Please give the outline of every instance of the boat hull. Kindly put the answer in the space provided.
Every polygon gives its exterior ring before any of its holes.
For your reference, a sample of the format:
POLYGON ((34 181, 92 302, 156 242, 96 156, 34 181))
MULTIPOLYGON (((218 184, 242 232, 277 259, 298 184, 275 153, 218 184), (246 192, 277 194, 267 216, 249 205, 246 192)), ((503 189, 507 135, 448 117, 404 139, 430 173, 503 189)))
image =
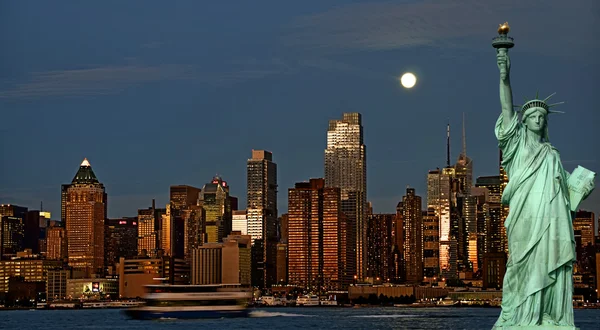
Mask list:
POLYGON ((131 308, 123 311, 124 313, 131 318, 141 320, 170 319, 192 319, 215 318, 225 318, 246 317, 250 314, 247 309, 235 310, 161 310, 150 310, 142 308, 131 308))

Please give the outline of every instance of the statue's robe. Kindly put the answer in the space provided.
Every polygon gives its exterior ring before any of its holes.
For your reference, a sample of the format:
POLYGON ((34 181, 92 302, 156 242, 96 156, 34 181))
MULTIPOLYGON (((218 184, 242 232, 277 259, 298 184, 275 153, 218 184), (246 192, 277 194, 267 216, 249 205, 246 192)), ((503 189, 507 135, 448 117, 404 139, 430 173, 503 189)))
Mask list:
POLYGON ((572 300, 573 289, 572 266, 576 259, 575 244, 567 181, 569 175, 562 166, 558 151, 547 142, 527 141, 527 134, 531 134, 515 115, 505 128, 502 114, 496 124, 495 131, 503 157, 502 163, 507 173, 509 180, 502 197, 502 203, 509 205, 509 213, 504 224, 508 236, 509 255, 503 286, 502 309, 501 314, 495 325, 497 329, 528 325, 555 325, 574 326, 572 300))

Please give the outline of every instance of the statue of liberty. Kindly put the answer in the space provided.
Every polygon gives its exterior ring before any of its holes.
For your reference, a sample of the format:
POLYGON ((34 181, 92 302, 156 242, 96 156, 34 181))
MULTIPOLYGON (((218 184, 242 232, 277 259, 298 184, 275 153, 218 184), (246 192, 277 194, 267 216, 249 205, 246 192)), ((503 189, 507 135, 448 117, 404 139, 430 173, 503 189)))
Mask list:
POLYGON ((507 36, 508 24, 504 23, 499 29, 500 36, 494 39, 493 45, 497 50, 497 64, 500 71, 500 97, 502 112, 496 123, 495 132, 503 157, 502 164, 507 172, 509 181, 502 195, 502 203, 509 205, 509 213, 504 224, 508 238, 509 254, 503 285, 502 311, 493 329, 517 329, 530 326, 546 329, 575 329, 572 303, 573 287, 572 270, 576 259, 574 233, 572 223, 573 211, 579 204, 580 200, 586 198, 594 188, 593 173, 579 166, 577 174, 579 186, 573 186, 571 175, 563 168, 558 150, 551 145, 548 138, 548 119, 552 105, 546 103, 549 98, 528 100, 523 106, 513 106, 512 93, 510 82, 510 61, 507 50, 513 46, 512 39, 507 36), (514 107, 521 108, 517 113, 514 107), (580 193, 578 200, 576 192, 580 193))

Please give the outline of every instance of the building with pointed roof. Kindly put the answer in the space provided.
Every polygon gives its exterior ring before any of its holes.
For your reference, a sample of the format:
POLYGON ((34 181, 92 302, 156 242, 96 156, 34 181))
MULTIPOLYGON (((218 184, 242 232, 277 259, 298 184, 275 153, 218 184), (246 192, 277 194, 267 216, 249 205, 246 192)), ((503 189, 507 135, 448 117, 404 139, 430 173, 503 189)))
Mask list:
POLYGON ((107 214, 107 195, 103 184, 99 182, 88 160, 84 159, 80 166, 71 183, 62 185, 61 194, 61 217, 66 229, 68 262, 74 271, 74 276, 89 277, 95 274, 102 274, 104 270, 104 224, 107 214))

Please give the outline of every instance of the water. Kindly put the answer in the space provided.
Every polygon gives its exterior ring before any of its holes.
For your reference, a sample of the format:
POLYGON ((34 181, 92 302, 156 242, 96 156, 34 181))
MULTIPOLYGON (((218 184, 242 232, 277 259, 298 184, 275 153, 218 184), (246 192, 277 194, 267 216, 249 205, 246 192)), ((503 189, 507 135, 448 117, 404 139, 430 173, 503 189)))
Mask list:
MULTIPOLYGON (((191 320, 171 320, 141 321, 128 319, 120 310, 111 309, 95 310, 40 310, 0 311, 0 329, 34 329, 38 330, 69 329, 109 329, 113 330, 124 329, 156 330, 161 329, 217 329, 221 330, 234 329, 251 329, 270 330, 290 328, 315 329, 491 329, 501 309, 495 308, 430 308, 386 307, 346 308, 308 308, 284 308, 252 309, 251 318, 191 320)), ((582 329, 597 329, 600 322, 600 310, 575 310, 576 325, 582 329)))

